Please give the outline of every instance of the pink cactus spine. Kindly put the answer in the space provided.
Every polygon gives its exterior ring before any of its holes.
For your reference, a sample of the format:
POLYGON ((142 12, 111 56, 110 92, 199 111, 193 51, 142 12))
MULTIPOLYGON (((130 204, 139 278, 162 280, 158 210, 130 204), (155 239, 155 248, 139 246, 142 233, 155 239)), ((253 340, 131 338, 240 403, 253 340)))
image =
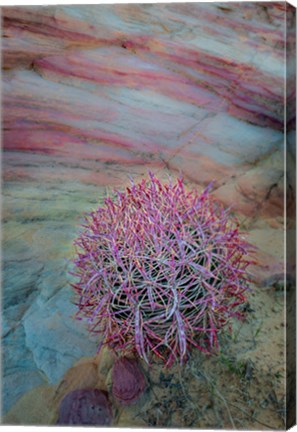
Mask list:
POLYGON ((210 196, 208 187, 200 196, 195 190, 187 191, 181 178, 175 183, 163 184, 151 173, 150 179, 128 188, 125 193, 118 192, 115 199, 105 199, 105 205, 87 215, 81 234, 75 242, 77 250, 74 275, 79 279, 73 286, 78 296, 78 317, 87 317, 90 332, 102 333, 104 343, 124 354, 132 350, 149 364, 152 353, 161 358, 168 367, 176 360, 182 362, 186 360, 188 351, 192 346, 209 353, 218 345, 217 333, 229 322, 230 317, 241 317, 240 306, 246 302, 245 293, 248 287, 247 267, 252 262, 247 258, 250 248, 238 230, 238 224, 221 205, 210 196))

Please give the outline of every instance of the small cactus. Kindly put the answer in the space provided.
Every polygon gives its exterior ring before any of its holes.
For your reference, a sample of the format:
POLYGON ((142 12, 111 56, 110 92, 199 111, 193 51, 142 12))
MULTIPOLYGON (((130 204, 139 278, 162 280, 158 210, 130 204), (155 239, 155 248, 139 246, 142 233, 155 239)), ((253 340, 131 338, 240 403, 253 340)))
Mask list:
POLYGON ((122 353, 135 352, 149 364, 152 353, 161 358, 168 367, 176 361, 184 362, 191 346, 210 353, 218 344, 217 334, 228 322, 230 317, 240 317, 242 306, 246 301, 245 293, 248 287, 247 267, 252 262, 247 258, 250 248, 239 232, 237 223, 221 205, 209 195, 209 187, 200 195, 194 190, 187 191, 182 179, 164 185, 151 173, 149 181, 133 184, 123 192, 117 192, 115 199, 106 198, 105 205, 87 215, 82 231, 75 242, 77 252, 74 275, 79 279, 73 286, 78 296, 78 316, 87 318, 90 332, 97 332, 103 335, 102 342, 122 353))

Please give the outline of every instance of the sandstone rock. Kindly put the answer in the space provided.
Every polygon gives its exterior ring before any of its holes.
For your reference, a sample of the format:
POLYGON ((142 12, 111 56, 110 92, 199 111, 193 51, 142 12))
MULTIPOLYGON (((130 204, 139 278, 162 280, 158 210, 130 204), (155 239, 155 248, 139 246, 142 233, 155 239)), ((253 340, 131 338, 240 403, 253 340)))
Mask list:
MULTIPOLYGON (((4 318, 3 404, 5 411, 26 392, 48 380, 57 383, 81 357, 94 355, 99 342, 86 331, 84 323, 73 320, 74 308, 65 261, 72 254, 72 242, 83 212, 88 211, 112 192, 114 186, 121 189, 127 184, 129 175, 144 178, 150 169, 164 175, 181 175, 199 190, 214 178, 218 189, 213 193, 227 205, 234 204, 244 220, 256 225, 259 220, 268 219, 271 226, 278 229, 257 231, 254 236, 272 240, 271 244, 260 248, 260 265, 254 272, 259 281, 273 273, 281 273, 283 242, 279 242, 277 231, 282 234, 282 203, 281 154, 283 135, 283 32, 285 8, 276 2, 268 8, 260 4, 247 2, 240 6, 230 3, 226 9, 214 4, 185 3, 162 5, 76 5, 48 7, 3 7, 3 102, 5 106, 3 145, 3 187, 5 196, 3 204, 4 318)), ((98 364, 97 386, 112 386, 112 358, 104 357, 98 364)), ((294 185, 295 135, 288 133, 288 184, 294 185)), ((30 406, 20 405, 18 416, 26 421, 30 406)), ((293 210, 294 187, 288 197, 288 216, 293 210)), ((82 382, 93 382, 93 372, 84 372, 82 382)), ((30 402, 38 407, 38 390, 30 402)), ((205 427, 212 427, 212 421, 204 421, 205 427)), ((127 414, 126 423, 134 419, 127 414)))
POLYGON ((94 388, 96 385, 98 380, 97 375, 97 367, 94 363, 90 362, 91 363, 84 363, 73 367, 68 370, 64 376, 62 380, 58 386, 56 392, 56 397, 60 399, 66 394, 76 390, 88 388, 94 388))
POLYGON ((137 411, 130 409, 124 408, 120 414, 118 420, 115 425, 116 427, 137 428, 143 428, 148 426, 144 420, 141 417, 137 411))
POLYGON ((9 425, 50 425, 56 422, 58 415, 58 406, 54 399, 55 393, 54 387, 48 385, 44 385, 35 388, 22 396, 8 413, 3 417, 3 423, 9 425))
POLYGON ((17 261, 10 261, 6 263, 3 268, 3 274, 4 278, 3 285, 3 307, 5 308, 22 303, 26 303, 28 296, 37 290, 37 282, 44 263, 31 259, 33 260, 17 261))
MULTIPOLYGON (((32 364, 28 367, 24 366, 22 367, 20 362, 18 369, 16 366, 14 371, 6 374, 2 380, 2 403, 3 415, 8 412, 11 408, 15 406, 21 398, 33 389, 41 385, 46 383, 46 379, 42 375, 32 364)), ((19 424, 22 424, 22 413, 20 412, 19 418, 20 422, 19 424)), ((24 422, 31 417, 27 416, 24 417, 24 422)), ((24 357, 26 356, 26 352, 24 349, 24 357)), ((34 399, 34 396, 31 397, 34 399)))
POLYGON ((116 355, 112 350, 107 347, 109 346, 102 346, 99 353, 95 358, 94 360, 96 363, 98 367, 98 375, 101 377, 107 377, 107 376, 113 365, 116 359, 116 355))
POLYGON ((40 300, 44 302, 48 300, 56 294, 58 290, 69 284, 68 280, 68 276, 66 267, 66 263, 62 260, 56 260, 49 260, 44 267, 42 271, 37 285, 38 287, 40 300))
POLYGON ((61 379, 64 374, 77 360, 86 355, 91 355, 95 353, 97 348, 97 342, 96 338, 91 336, 82 322, 74 319, 76 308, 72 302, 72 294, 69 287, 59 291, 59 292, 46 303, 41 302, 35 302, 25 315, 23 319, 24 327, 26 335, 26 345, 32 352, 34 360, 38 368, 44 372, 51 383, 56 383, 61 379))
POLYGON ((3 340, 3 344, 5 347, 3 350, 2 365, 3 371, 2 390, 3 414, 7 412, 11 407, 24 393, 29 391, 33 388, 47 382, 46 377, 38 368, 35 363, 31 351, 25 346, 25 333, 21 324, 15 322, 15 327, 9 332, 3 340))

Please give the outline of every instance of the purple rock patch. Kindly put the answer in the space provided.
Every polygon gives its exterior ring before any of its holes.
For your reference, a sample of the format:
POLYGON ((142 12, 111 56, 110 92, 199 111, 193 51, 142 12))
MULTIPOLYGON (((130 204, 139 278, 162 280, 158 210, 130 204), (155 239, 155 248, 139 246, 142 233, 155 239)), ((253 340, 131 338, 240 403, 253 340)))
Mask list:
POLYGON ((143 392, 146 384, 144 376, 139 367, 137 363, 137 360, 124 357, 120 357, 115 363, 112 373, 112 393, 115 398, 124 405, 128 405, 132 403, 136 402, 143 392))
POLYGON ((112 414, 111 405, 107 398, 105 392, 97 389, 90 389, 86 390, 78 390, 71 392, 65 396, 60 405, 60 409, 59 418, 56 424, 63 425, 110 425, 112 420, 112 414))

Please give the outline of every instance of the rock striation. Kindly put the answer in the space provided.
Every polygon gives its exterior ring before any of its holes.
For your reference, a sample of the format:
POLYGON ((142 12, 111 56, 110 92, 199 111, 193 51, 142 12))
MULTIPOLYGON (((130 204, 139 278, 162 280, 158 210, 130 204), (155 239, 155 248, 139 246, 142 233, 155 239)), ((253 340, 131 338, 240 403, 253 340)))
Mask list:
MULTIPOLYGON (((272 242, 283 230, 283 124, 285 3, 230 3, 190 3, 142 4, 3 7, 2 46, 3 154, 2 158, 3 192, 2 208, 3 262, 3 412, 7 412, 21 396, 38 386, 50 383, 57 384, 72 365, 82 357, 95 354, 98 340, 89 336, 82 322, 72 320, 75 307, 70 285, 73 280, 70 274, 74 240, 77 236, 82 214, 95 208, 116 188, 128 186, 129 177, 142 178, 151 170, 164 179, 182 174, 187 184, 200 189, 214 179, 214 194, 227 205, 231 205, 259 247, 259 260, 265 267, 265 273, 257 274, 257 281, 282 271, 283 260, 279 251, 284 249, 272 242)), ((294 146, 291 140, 288 166, 295 163, 294 146)), ((293 197, 296 183, 291 179, 293 197)))

